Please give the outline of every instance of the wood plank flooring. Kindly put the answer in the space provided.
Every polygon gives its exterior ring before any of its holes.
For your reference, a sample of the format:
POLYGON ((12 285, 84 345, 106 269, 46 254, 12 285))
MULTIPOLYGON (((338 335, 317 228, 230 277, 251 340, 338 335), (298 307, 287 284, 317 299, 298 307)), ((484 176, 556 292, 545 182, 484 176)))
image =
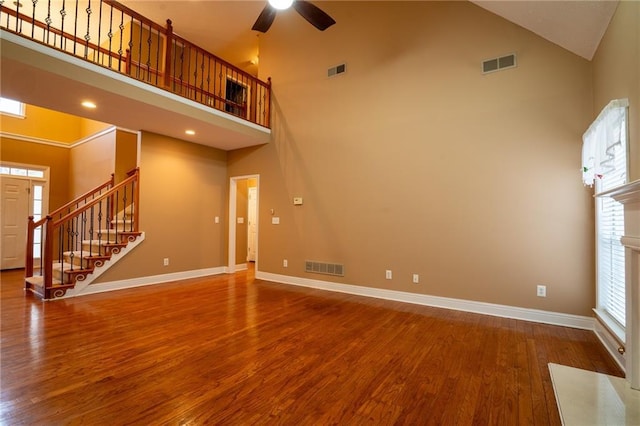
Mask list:
POLYGON ((251 271, 44 303, 23 291, 22 270, 1 273, 0 424, 14 425, 86 424, 90 425, 149 424, 192 425, 207 424, 358 425, 363 424, 450 425, 560 425, 547 362, 555 363, 619 376, 623 375, 592 332, 294 287, 254 279, 251 271))

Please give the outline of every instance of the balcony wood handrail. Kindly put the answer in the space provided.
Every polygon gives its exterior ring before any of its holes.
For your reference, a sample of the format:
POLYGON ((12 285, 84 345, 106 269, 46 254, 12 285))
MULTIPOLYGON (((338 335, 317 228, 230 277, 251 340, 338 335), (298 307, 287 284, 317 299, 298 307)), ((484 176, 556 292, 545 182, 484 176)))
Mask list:
POLYGON ((14 1, 15 9, 0 5, 0 22, 1 28, 44 45, 138 80, 244 119, 261 126, 270 128, 271 81, 265 82, 174 33, 171 20, 167 20, 165 28, 115 0, 101 0, 99 9, 93 11, 97 18, 92 18, 92 9, 86 8, 87 15, 76 7, 75 13, 71 6, 65 9, 65 2, 61 4, 62 25, 57 28, 48 17, 46 23, 36 19, 36 6, 51 14, 52 0, 33 1, 33 17, 20 12, 26 7, 14 1), (229 78, 245 87, 249 101, 244 104, 233 101, 232 96, 225 95, 229 78), (189 96, 171 89, 172 83, 179 83, 181 87, 196 91, 199 96, 189 96), (98 45, 91 42, 90 25, 92 21, 98 32, 98 45), (105 43, 100 43, 100 29, 104 18, 109 20, 104 27, 108 40, 102 39, 105 43), (69 28, 73 28, 73 35, 65 31, 64 16, 68 16, 69 28), (78 22, 83 22, 83 36, 75 31, 78 22), (192 66, 197 67, 183 75, 184 70, 192 66), (31 26, 23 32, 22 23, 31 26), (224 74, 217 78, 218 70, 224 70, 224 74), (220 102, 209 103, 209 98, 220 102), (201 87, 206 80, 207 88, 201 87), (226 106, 233 106, 232 112, 226 106))
MULTIPOLYGON (((2 8, 3 13, 7 13, 15 18, 23 21, 54 34, 62 38, 73 41, 73 42, 86 47, 90 49, 115 58, 119 58, 119 56, 116 52, 112 52, 105 48, 98 45, 93 44, 82 38, 62 31, 43 22, 36 20, 29 16, 5 7, 6 8, 2 8)), ((31 39, 37 42, 39 40, 31 39)))

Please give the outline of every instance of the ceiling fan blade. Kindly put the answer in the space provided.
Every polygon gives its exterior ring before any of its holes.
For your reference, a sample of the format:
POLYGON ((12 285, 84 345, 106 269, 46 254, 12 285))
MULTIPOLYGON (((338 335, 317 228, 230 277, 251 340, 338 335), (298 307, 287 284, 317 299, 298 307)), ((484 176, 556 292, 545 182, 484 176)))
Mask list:
POLYGON ((276 16, 276 9, 271 6, 268 2, 267 4, 258 17, 252 28, 252 30, 261 32, 266 33, 273 23, 276 16))
POLYGON ((293 6, 297 12, 311 24, 321 31, 325 30, 332 25, 336 23, 335 20, 319 8, 311 3, 303 0, 294 0, 293 6))

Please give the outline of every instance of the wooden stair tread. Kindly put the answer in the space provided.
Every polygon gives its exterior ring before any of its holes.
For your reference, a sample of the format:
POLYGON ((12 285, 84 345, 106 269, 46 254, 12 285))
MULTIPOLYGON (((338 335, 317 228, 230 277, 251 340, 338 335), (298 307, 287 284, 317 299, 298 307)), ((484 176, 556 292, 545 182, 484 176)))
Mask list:
MULTIPOLYGON (((30 284, 35 286, 42 287, 44 286, 44 277, 42 276, 31 276, 33 277, 29 277, 25 278, 25 281, 30 284)), ((55 286, 59 286, 63 285, 61 281, 54 278, 51 283, 55 286)))

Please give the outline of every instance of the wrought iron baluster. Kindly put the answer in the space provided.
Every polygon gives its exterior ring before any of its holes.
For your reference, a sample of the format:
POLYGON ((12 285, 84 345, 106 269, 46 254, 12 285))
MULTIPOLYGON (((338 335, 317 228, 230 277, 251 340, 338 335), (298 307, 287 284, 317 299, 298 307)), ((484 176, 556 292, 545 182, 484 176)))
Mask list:
POLYGON ((119 48, 118 52, 119 56, 118 71, 121 71, 122 59, 123 51, 124 29, 125 28, 124 23, 124 13, 125 12, 121 11, 121 18, 119 27, 120 33, 120 39, 119 48))
POLYGON ((90 226, 88 231, 89 241, 89 256, 93 256, 93 239, 95 230, 94 229, 95 219, 94 215, 94 211, 95 205, 92 205, 90 209, 90 226))
MULTIPOLYGON (((147 48, 148 48, 146 64, 147 68, 147 79, 146 77, 147 82, 151 82, 151 63, 152 35, 152 31, 151 24, 148 25, 149 29, 149 33, 147 39, 147 48)), ((143 29, 144 27, 141 21, 141 34, 143 29)), ((141 35, 142 38, 142 34, 141 35)))
POLYGON ((52 21, 51 14, 51 0, 47 1, 47 17, 45 18, 46 28, 44 33, 43 34, 43 43, 49 44, 50 29, 52 21))
POLYGON ((17 1, 16 6, 16 15, 15 30, 16 32, 20 32, 19 29, 19 25, 20 7, 20 3, 21 2, 17 1))
POLYGON ((130 227, 129 231, 132 232, 134 231, 134 209, 137 207, 134 205, 135 197, 134 195, 135 191, 135 186, 137 181, 133 181, 131 185, 131 202, 129 206, 130 223, 130 227))
POLYGON ((118 241, 119 225, 118 221, 119 203, 119 190, 116 190, 115 199, 115 206, 114 213, 115 221, 114 219, 115 231, 114 230, 115 237, 115 241, 118 241))
POLYGON ((109 40, 108 43, 108 67, 112 69, 112 49, 113 27, 113 7, 114 6, 110 5, 109 26, 109 31, 107 35, 109 40))
POLYGON ((188 46, 187 65, 187 71, 186 76, 187 74, 187 79, 188 97, 191 98, 191 92, 194 91, 190 88, 192 87, 191 80, 191 61, 192 63, 191 57, 192 53, 191 50, 191 45, 188 46))
POLYGON ((32 0, 32 19, 31 26, 32 24, 31 34, 31 38, 35 38, 35 26, 36 28, 35 21, 36 23, 35 17, 36 11, 36 7, 38 0, 32 0))
MULTIPOLYGON (((133 56, 133 45, 134 25, 135 27, 133 18, 131 18, 130 23, 130 35, 128 44, 129 48, 129 55, 133 56)), ((135 62, 137 63, 136 70, 136 78, 140 77, 139 76, 139 59, 135 62)), ((138 54, 139 56, 139 51, 138 54)))
POLYGON ((89 0, 87 8, 85 10, 87 14, 87 24, 86 33, 84 37, 85 41, 85 45, 84 58, 88 60, 89 50, 89 40, 91 39, 90 32, 90 26, 92 10, 91 7, 91 0, 89 0))
MULTIPOLYGON (((100 55, 101 51, 100 47, 101 45, 101 40, 102 18, 102 11, 103 1, 99 0, 98 26, 97 41, 96 45, 98 49, 94 51, 95 62, 96 61, 99 65, 104 65, 100 59, 100 55)), ((104 59, 104 53, 103 55, 103 61, 104 59)))
POLYGON ((75 0, 74 28, 73 48, 73 52, 74 56, 76 53, 77 41, 77 34, 78 18, 78 14, 79 0, 75 0))
MULTIPOLYGON (((64 26, 66 14, 66 0, 62 0, 62 7, 60 11, 61 19, 61 33, 64 34, 64 26)), ((60 37, 60 49, 62 50, 66 50, 66 39, 67 38, 62 35, 60 37)))
MULTIPOLYGON (((102 256, 102 221, 103 215, 102 208, 104 202, 105 202, 103 199, 98 205, 98 221, 97 219, 98 227, 98 231, 97 235, 98 239, 98 254, 102 256)), ((108 203, 108 198, 106 201, 108 203)))
POLYGON ((210 88, 211 78, 211 59, 212 59, 210 55, 208 55, 207 60, 207 76, 206 80, 207 84, 206 83, 207 99, 207 105, 212 106, 211 92, 210 88))
MULTIPOLYGON (((160 54, 162 43, 161 33, 160 31, 156 31, 157 37, 156 44, 157 42, 156 55, 156 68, 158 72, 156 73, 155 84, 156 86, 160 86, 159 81, 161 70, 160 58, 160 54)), ((167 70, 163 71, 167 73, 167 70)))
MULTIPOLYGON (((0 19, 2 15, 3 4, 4 6, 4 0, 0 0, 0 19)), ((11 14, 7 13, 7 22, 5 26, 8 28, 10 28, 10 23, 9 19, 10 15, 11 14)))
POLYGON ((84 269, 84 258, 85 250, 84 252, 83 242, 86 236, 87 224, 87 212, 86 210, 81 213, 82 217, 81 231, 80 236, 78 243, 79 243, 80 257, 80 269, 84 269))

